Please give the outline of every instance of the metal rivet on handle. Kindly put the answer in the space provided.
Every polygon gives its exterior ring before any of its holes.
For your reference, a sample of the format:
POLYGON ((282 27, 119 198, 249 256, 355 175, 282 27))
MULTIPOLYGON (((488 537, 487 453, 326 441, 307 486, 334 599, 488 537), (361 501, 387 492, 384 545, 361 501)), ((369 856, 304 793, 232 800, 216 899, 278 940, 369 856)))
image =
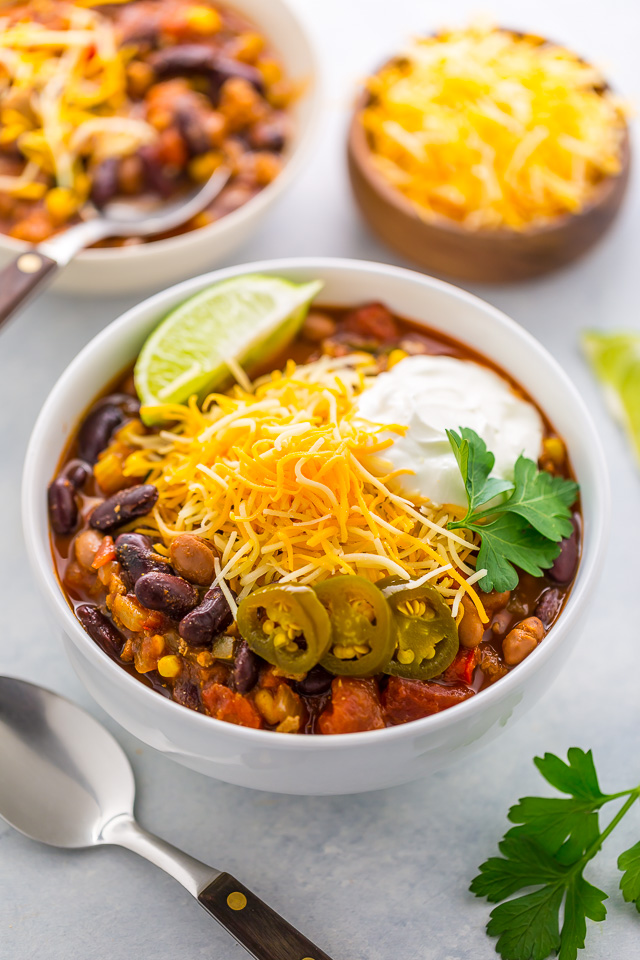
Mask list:
POLYGON ((32 253, 26 253, 19 257, 17 261, 17 267, 22 273, 29 274, 35 273, 41 269, 43 262, 39 255, 32 253))
POLYGON ((231 892, 227 898, 227 903, 230 908, 235 911, 239 911, 245 908, 247 904, 247 898, 242 892, 231 892))

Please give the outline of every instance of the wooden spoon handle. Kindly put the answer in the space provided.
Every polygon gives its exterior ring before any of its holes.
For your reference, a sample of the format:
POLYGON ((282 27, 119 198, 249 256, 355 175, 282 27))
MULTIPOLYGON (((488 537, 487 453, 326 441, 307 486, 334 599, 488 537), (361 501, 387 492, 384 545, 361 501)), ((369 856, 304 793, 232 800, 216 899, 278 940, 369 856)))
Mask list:
POLYGON ((332 960, 327 954, 316 946, 245 887, 227 873, 222 873, 198 895, 198 901, 256 960, 332 960))
POLYGON ((20 255, 0 272, 0 327, 4 324, 51 276, 58 268, 58 262, 35 250, 20 255))

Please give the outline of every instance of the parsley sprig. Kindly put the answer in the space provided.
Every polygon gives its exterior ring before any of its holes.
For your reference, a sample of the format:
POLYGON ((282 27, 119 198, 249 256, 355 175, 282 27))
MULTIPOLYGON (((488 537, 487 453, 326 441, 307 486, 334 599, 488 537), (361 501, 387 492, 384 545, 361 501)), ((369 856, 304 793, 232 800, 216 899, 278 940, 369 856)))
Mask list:
POLYGON ((482 440, 471 428, 460 428, 460 434, 448 429, 447 435, 462 474, 468 501, 467 514, 462 520, 448 522, 448 529, 464 528, 480 534, 481 544, 477 559, 477 569, 487 569, 487 574, 478 584, 483 591, 514 589, 519 581, 516 566, 538 578, 552 564, 560 551, 560 541, 572 533, 571 508, 577 497, 578 485, 574 482, 539 470, 534 462, 522 456, 515 462, 513 483, 490 476, 496 459, 482 440), (489 506, 484 505, 509 492, 509 497, 489 506))
MULTIPOLYGON (((586 920, 603 921, 607 915, 603 902, 609 895, 588 882, 583 875, 586 866, 599 852, 604 842, 640 797, 640 786, 613 794, 605 794, 601 791, 591 753, 574 747, 568 750, 568 763, 549 753, 533 761, 543 777, 568 798, 525 797, 509 810, 508 817, 515 825, 506 834, 499 847, 502 857, 492 857, 480 866, 480 873, 471 883, 470 892, 500 904, 491 913, 486 933, 498 938, 496 950, 504 960, 543 960, 553 954, 561 960, 576 960, 579 949, 584 948, 587 930, 586 920), (627 798, 605 828, 600 832, 599 811, 606 803, 627 798), (520 896, 513 896, 525 888, 530 891, 520 896)), ((618 867, 623 872, 620 884, 624 901, 633 902, 640 913, 640 842, 618 857, 618 867)))

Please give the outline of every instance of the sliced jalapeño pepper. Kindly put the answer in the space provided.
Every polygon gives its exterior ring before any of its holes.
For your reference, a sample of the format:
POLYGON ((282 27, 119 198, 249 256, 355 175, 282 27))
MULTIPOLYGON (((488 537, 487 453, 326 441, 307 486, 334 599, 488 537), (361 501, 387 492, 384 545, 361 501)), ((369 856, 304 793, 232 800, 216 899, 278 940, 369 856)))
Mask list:
POLYGON ((395 648, 383 672, 403 678, 425 680, 438 676, 450 665, 458 652, 459 644, 457 627, 449 607, 437 589, 430 582, 415 587, 398 577, 388 577, 377 582, 376 587, 382 591, 391 609, 395 636, 395 648))
POLYGON ((364 578, 354 575, 335 576, 316 585, 314 589, 321 603, 327 611, 331 623, 332 633, 330 647, 321 660, 321 665, 330 672, 337 675, 359 677, 368 677, 380 672, 390 657, 393 649, 390 609, 383 596, 374 584, 364 578))
POLYGON ((329 617, 311 587, 289 584, 273 584, 255 590, 239 604, 237 618, 238 629, 252 651, 273 665, 290 674, 304 674, 317 664, 329 646, 331 631, 329 617))

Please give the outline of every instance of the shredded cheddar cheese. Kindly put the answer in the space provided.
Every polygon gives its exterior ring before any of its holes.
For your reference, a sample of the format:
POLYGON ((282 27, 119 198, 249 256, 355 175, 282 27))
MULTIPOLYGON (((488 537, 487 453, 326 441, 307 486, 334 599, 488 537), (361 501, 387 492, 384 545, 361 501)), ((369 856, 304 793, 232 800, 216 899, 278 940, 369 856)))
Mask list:
POLYGON ((133 435, 130 441, 139 448, 125 460, 124 474, 155 484, 160 494, 152 515, 145 519, 145 531, 165 546, 181 532, 192 532, 212 540, 220 555, 216 583, 231 585, 241 599, 257 586, 275 582, 310 584, 339 573, 359 574, 374 581, 390 574, 413 580, 428 575, 457 613, 462 593, 469 593, 483 620, 487 619, 473 583, 477 542, 447 530, 446 523, 459 509, 411 501, 393 491, 393 473, 383 477, 373 473, 374 456, 394 442, 387 432, 402 433, 406 427, 371 424, 359 418, 355 401, 376 371, 368 355, 354 354, 339 358, 324 357, 298 368, 291 360, 284 369, 245 387, 238 384, 227 394, 211 395, 200 409, 194 399, 187 405, 165 405, 163 415, 172 427, 147 436, 133 435))
POLYGON ((625 128, 625 107, 608 89, 600 72, 567 49, 536 37, 478 25, 413 41, 407 50, 366 81, 371 100, 361 113, 375 165, 383 176, 415 205, 416 209, 427 221, 445 217, 473 228, 521 228, 579 210, 591 199, 596 185, 605 177, 620 173, 622 140, 625 128))
POLYGON ((119 48, 112 21, 90 8, 91 4, 58 0, 40 0, 21 15, 21 4, 13 4, 6 16, 0 16, 0 143, 15 144, 29 161, 20 175, 0 177, 0 191, 31 200, 40 196, 47 190, 41 176, 54 177, 57 187, 67 191, 68 199, 78 207, 86 200, 90 184, 83 164, 87 157, 93 165, 109 158, 126 156, 157 137, 154 128, 143 119, 129 116, 126 69, 132 49, 119 48), (53 22, 55 29, 46 25, 53 22))

